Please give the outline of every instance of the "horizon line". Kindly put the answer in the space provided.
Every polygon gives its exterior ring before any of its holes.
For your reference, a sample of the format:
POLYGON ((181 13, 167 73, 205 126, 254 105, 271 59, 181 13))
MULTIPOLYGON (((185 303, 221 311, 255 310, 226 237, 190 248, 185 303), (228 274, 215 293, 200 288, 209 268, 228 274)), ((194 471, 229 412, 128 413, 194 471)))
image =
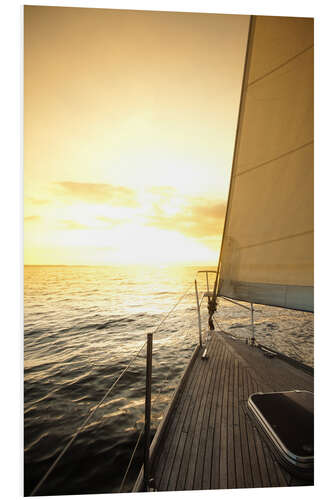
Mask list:
POLYGON ((22 264, 26 267, 110 267, 145 266, 153 267, 170 266, 178 266, 193 267, 202 266, 217 267, 217 264, 205 263, 195 263, 189 264, 181 263, 151 264, 140 263, 118 264, 113 264, 22 264))

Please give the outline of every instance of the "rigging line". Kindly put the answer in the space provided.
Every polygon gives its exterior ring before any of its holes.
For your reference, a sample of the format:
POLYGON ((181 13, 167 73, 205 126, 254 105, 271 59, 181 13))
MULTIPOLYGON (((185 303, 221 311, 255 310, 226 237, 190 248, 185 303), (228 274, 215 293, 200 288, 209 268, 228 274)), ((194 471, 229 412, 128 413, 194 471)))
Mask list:
MULTIPOLYGON (((168 378, 168 374, 165 379, 163 381, 157 394, 152 402, 152 407, 154 404, 154 406, 160 401, 161 397, 162 386, 165 390, 167 390, 171 384, 172 381, 168 378), (169 385, 165 387, 162 385, 169 381, 169 385)), ((154 409, 155 411, 155 408, 154 409)), ((153 415, 153 412, 152 413, 153 415)))
MULTIPOLYGON (((118 382, 126 372, 134 360, 137 358, 141 351, 147 343, 146 340, 135 356, 131 360, 116 380, 108 390, 95 408, 91 410, 82 424, 72 437, 71 439, 64 448, 33 490, 30 496, 34 496, 35 494, 45 481, 49 475, 53 470, 59 461, 71 445, 82 430, 84 429, 88 422, 118 382)), ((165 316, 157 327, 153 333, 156 334, 159 329, 173 311, 185 296, 186 296, 192 285, 192 282, 184 293, 165 316)))
POLYGON ((153 334, 156 334, 162 325, 166 320, 171 313, 177 306, 181 301, 187 294, 191 287, 193 286, 192 283, 191 283, 184 293, 178 300, 165 316, 160 323, 153 332, 153 334))
MULTIPOLYGON (((164 390, 168 389, 170 386, 174 381, 170 379, 169 378, 169 374, 167 374, 163 381, 162 380, 160 388, 153 402, 152 406, 159 402, 161 398, 161 395, 162 387, 164 388, 164 390), (168 381, 169 381, 169 385, 165 387, 165 386, 163 387, 163 385, 168 381)), ((186 336, 190 332, 191 328, 189 326, 185 334, 181 340, 184 340, 186 336)))
MULTIPOLYGON (((173 382, 171 381, 173 380, 169 379, 169 375, 168 373, 162 382, 161 381, 161 386, 155 398, 154 403, 155 404, 159 399, 161 395, 161 392, 163 384, 169 380, 170 384, 169 385, 173 382)), ((183 341, 188 337, 192 330, 191 325, 188 325, 188 326, 185 333, 182 337, 178 336, 177 335, 178 340, 183 341)), ((161 363, 158 363, 159 366, 161 366, 161 363)), ((171 336, 168 338, 172 338, 171 336)))
MULTIPOLYGON (((142 429, 137 440, 135 447, 133 451, 128 465, 123 478, 120 486, 119 493, 121 493, 128 474, 130 468, 132 463, 138 446, 143 433, 143 429, 142 429)), ((171 386, 172 380, 169 379, 169 375, 167 374, 162 383, 158 392, 158 393, 155 398, 152 402, 152 406, 157 404, 161 400, 162 394, 162 387, 163 387, 165 391, 167 389, 171 386), (165 388, 164 384, 169 381, 169 383, 165 388)), ((189 333, 190 328, 188 328, 185 335, 184 336, 189 333)), ((167 338, 167 339, 172 337, 171 336, 167 338)))
POLYGON ((158 337, 157 339, 153 339, 155 340, 155 343, 167 342, 168 340, 173 339, 174 339, 176 335, 178 339, 181 339, 182 331, 186 331, 183 338, 187 335, 188 331, 193 327, 192 322, 193 321, 189 321, 189 322, 187 325, 184 321, 183 330, 177 330, 177 331, 172 333, 167 337, 158 337))
MULTIPOLYGON (((135 447, 133 451, 128 465, 123 478, 120 486, 119 493, 121 493, 125 482, 127 477, 127 475, 131 466, 138 446, 143 433, 143 429, 142 429, 137 440, 135 447)), ((161 385, 161 386, 155 398, 152 402, 152 406, 157 404, 161 399, 162 395, 162 386, 164 389, 164 390, 168 389, 171 385, 173 381, 169 379, 169 375, 167 374, 161 385), (170 382, 167 386, 163 386, 166 382, 170 382)), ((185 338, 186 334, 188 334, 190 330, 190 328, 188 328, 183 338, 185 338)))
MULTIPOLYGON (((142 429, 137 440, 135 447, 133 451, 129 462, 123 478, 120 486, 119 493, 121 493, 128 474, 130 468, 132 463, 138 446, 143 433, 144 429, 142 429)), ((163 384, 168 381, 169 376, 167 375, 163 381, 158 393, 155 398, 152 402, 152 407, 154 404, 154 406, 160 401, 161 397, 161 393, 163 384)), ((169 385, 165 388, 164 386, 164 389, 168 389, 170 386, 172 381, 170 379, 169 381, 169 385)))
POLYGON ((134 360, 137 358, 148 341, 146 341, 124 369, 115 381, 106 392, 104 396, 93 410, 91 409, 84 421, 63 449, 50 467, 33 490, 30 496, 34 496, 35 494, 45 481, 49 475, 53 470, 59 461, 65 453, 69 448, 79 434, 86 426, 88 422, 100 406, 105 400, 111 392, 118 382, 126 372, 134 360))
POLYGON ((248 337, 240 337, 236 336, 236 337, 229 332, 225 330, 223 330, 217 321, 215 317, 214 316, 213 321, 215 321, 221 332, 230 336, 231 338, 239 340, 244 340, 248 337))
POLYGON ((194 320, 190 319, 187 325, 185 322, 184 326, 183 331, 186 330, 183 336, 184 337, 180 337, 181 333, 178 331, 173 333, 167 337, 158 338, 157 340, 155 339, 156 344, 158 342, 164 341, 165 342, 171 339, 174 339, 177 333, 177 338, 181 339, 183 340, 191 335, 192 335, 191 332, 194 327, 193 326, 193 322, 194 320))
MULTIPOLYGON (((164 384, 169 380, 169 385, 165 387, 164 388, 164 389, 168 389, 172 383, 176 382, 175 381, 171 379, 169 379, 169 374, 167 374, 163 381, 162 380, 161 386, 155 398, 154 403, 155 404, 159 401, 161 397, 161 393, 163 385, 164 384)), ((190 327, 192 326, 188 326, 188 327, 185 334, 184 335, 180 340, 184 340, 186 337, 187 336, 191 335, 192 328, 190 327)))
POLYGON ((216 316, 215 318, 214 316, 213 321, 215 321, 218 327, 221 331, 223 331, 221 327, 217 321, 216 316))
POLYGON ((120 486, 119 493, 121 493, 125 482, 127 477, 128 472, 130 468, 134 457, 138 446, 143 433, 144 429, 142 429, 137 440, 135 447, 133 451, 128 465, 124 475, 120 486))

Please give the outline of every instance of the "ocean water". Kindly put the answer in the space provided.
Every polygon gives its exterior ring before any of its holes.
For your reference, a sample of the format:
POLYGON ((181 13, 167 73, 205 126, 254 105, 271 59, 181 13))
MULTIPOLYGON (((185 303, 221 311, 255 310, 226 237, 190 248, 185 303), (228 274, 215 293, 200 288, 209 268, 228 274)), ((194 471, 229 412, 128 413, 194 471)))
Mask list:
MULTIPOLYGON (((197 276, 200 297, 206 289, 205 275, 196 275, 198 267, 110 267, 26 266, 24 272, 24 469, 25 495, 28 496, 91 412, 95 411, 88 423, 59 461, 36 494, 40 495, 75 494, 118 492, 131 456, 144 424, 145 366, 145 342, 147 332, 154 332, 164 318, 163 324, 154 336, 153 353, 152 436, 156 429, 198 341, 198 327, 195 296, 193 282, 197 276), (131 361, 130 367, 102 403, 98 404, 131 361), (182 296, 181 302, 166 316, 182 296)), ((313 314, 255 305, 255 338, 262 344, 272 347, 313 367, 313 314)), ((214 326, 239 337, 250 337, 250 312, 220 298, 214 326)), ((131 490, 143 460, 142 438, 121 491, 131 490)), ((205 330, 208 322, 205 298, 202 305, 202 322, 205 330)))

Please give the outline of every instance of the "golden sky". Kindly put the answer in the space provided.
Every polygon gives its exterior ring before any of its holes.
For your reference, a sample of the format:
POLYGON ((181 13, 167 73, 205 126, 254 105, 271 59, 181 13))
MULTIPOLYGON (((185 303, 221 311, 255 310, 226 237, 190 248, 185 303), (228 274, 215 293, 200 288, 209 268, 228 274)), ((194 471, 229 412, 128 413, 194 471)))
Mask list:
POLYGON ((249 16, 110 10, 103 9, 24 6, 24 230, 25 264, 217 264, 227 198, 249 20, 249 16))

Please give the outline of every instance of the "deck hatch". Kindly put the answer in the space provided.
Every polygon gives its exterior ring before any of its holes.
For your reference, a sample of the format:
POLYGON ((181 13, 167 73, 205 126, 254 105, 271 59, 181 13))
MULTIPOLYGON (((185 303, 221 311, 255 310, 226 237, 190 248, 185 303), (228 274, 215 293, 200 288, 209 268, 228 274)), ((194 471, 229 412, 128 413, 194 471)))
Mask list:
POLYGON ((268 393, 258 393, 250 395, 248 401, 248 405, 257 420, 277 449, 281 457, 289 463, 304 470, 313 468, 314 440, 313 392, 296 390, 292 391, 268 393))

